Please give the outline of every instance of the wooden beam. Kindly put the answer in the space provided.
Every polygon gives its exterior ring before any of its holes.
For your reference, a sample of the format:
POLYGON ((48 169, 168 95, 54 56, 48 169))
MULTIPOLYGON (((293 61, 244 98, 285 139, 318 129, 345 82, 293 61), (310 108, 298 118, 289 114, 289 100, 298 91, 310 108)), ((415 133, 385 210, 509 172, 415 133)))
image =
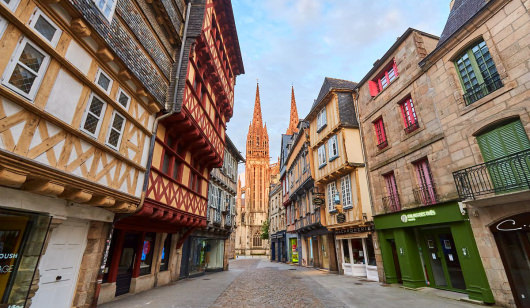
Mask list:
POLYGON ((87 203, 94 206, 103 207, 110 207, 114 205, 116 201, 115 199, 110 197, 104 196, 95 196, 88 202, 87 203))
POLYGON ((16 173, 6 169, 0 169, 0 185, 15 188, 20 188, 25 182, 27 177, 23 174, 16 173))
POLYGON ((80 203, 85 203, 91 200, 91 199, 93 195, 91 193, 84 191, 80 189, 72 189, 67 188, 59 197, 73 202, 80 203))
POLYGON ((87 37, 91 35, 91 31, 86 24, 81 18, 76 18, 71 21, 71 28, 73 32, 77 35, 81 37, 87 37))
POLYGON ((153 101, 148 104, 148 108, 151 113, 157 113, 161 110, 159 106, 156 102, 153 101))
POLYGON ((107 48, 100 48, 96 53, 99 58, 104 62, 110 62, 114 60, 114 56, 111 51, 107 48))
POLYGON ((51 196, 57 196, 63 193, 65 186, 61 184, 52 182, 52 181, 45 179, 30 179, 24 184, 23 189, 34 193, 51 196))

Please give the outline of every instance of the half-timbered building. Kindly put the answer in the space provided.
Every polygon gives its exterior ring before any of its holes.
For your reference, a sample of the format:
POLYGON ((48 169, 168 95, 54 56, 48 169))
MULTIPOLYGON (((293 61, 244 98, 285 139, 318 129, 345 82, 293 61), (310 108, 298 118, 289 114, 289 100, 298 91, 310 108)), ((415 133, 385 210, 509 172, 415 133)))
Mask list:
POLYGON ((169 16, 169 20, 175 19, 183 21, 183 26, 176 32, 183 34, 172 57, 165 67, 169 72, 165 92, 167 103, 164 110, 155 121, 156 133, 151 139, 152 149, 147 177, 144 183, 145 199, 141 207, 134 215, 120 218, 115 223, 115 230, 108 260, 105 265, 106 273, 99 298, 100 303, 107 301, 118 295, 142 291, 178 279, 180 271, 181 247, 185 239, 194 231, 207 226, 208 190, 211 170, 222 166, 224 156, 226 124, 233 114, 235 77, 244 72, 232 9, 231 1, 192 0, 169 16))
POLYGON ((116 213, 129 214, 137 210, 143 198, 143 180, 147 169, 149 142, 152 135, 155 114, 164 107, 174 54, 180 44, 179 35, 183 23, 178 12, 185 8, 181 0, 168 7, 160 1, 52 1, 0 0, 0 7, 0 84, 0 238, 3 251, 9 250, 13 258, 1 261, 2 266, 9 265, 10 273, 0 278, 0 303, 20 307, 31 301, 33 307, 81 307, 93 302, 96 279, 107 236, 116 213))

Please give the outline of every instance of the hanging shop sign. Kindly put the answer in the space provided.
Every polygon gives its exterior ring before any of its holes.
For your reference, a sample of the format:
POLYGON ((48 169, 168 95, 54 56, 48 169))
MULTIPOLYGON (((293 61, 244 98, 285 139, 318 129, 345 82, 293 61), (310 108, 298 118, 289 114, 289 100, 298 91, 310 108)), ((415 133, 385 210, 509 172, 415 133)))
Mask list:
POLYGON ((337 223, 344 223, 346 219, 346 215, 344 213, 340 213, 338 214, 337 215, 337 223))
POLYGON ((313 204, 319 206, 324 204, 324 199, 319 197, 314 197, 313 200, 313 204))
POLYGON ((424 211, 413 213, 405 214, 401 215, 401 220, 403 223, 412 222, 425 217, 435 216, 436 215, 436 211, 434 210, 427 210, 429 211, 424 211))
POLYGON ((374 231, 374 225, 368 225, 366 226, 362 226, 349 228, 336 230, 335 229, 334 234, 338 235, 339 234, 358 233, 363 232, 367 232, 374 231))

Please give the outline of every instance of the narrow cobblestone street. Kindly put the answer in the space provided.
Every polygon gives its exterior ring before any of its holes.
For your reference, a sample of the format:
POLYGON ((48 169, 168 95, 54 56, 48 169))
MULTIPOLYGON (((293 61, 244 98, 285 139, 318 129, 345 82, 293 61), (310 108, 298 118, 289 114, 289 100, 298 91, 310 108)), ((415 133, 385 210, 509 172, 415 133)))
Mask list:
POLYGON ((439 308, 446 307, 481 307, 474 304, 456 300, 461 297, 453 293, 438 292, 436 289, 426 288, 419 291, 408 290, 395 286, 383 286, 379 283, 332 274, 317 270, 283 264, 273 263, 263 259, 239 259, 231 261, 230 270, 189 279, 134 295, 125 296, 113 302, 99 306, 103 308, 168 307, 333 307, 405 307, 409 308, 420 307, 439 308))

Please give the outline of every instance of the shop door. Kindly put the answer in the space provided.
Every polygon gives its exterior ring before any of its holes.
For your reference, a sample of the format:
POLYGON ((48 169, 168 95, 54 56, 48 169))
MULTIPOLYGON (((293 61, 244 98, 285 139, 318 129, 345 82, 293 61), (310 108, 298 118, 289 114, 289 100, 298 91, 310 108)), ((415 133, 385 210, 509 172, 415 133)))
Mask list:
POLYGON ((314 258, 314 267, 316 268, 320 268, 320 261, 321 257, 319 253, 319 244, 318 237, 314 236, 312 239, 313 246, 312 247, 313 254, 314 258))
POLYGON ((291 257, 291 262, 294 263, 298 263, 298 256, 297 243, 297 239, 295 238, 290 238, 289 241, 290 241, 291 257))
POLYGON ((84 221, 66 220, 52 231, 48 245, 45 253, 40 260, 39 269, 40 277, 38 290, 32 301, 31 307, 42 308, 70 307, 72 302, 80 265, 86 245, 88 227, 88 223, 84 221))
POLYGON ((451 289, 457 291, 466 289, 465 282, 452 235, 448 229, 436 230, 423 231, 425 240, 426 250, 426 259, 429 260, 427 267, 428 269, 428 275, 431 286, 446 289, 451 289))
POLYGON ((130 289, 131 279, 132 281, 133 267, 135 262, 136 252, 138 245, 139 237, 138 239, 138 234, 125 234, 124 242, 122 250, 118 267, 118 271, 116 279, 116 291, 115 295, 117 296, 128 293, 130 289))
POLYGON ((392 251, 393 261, 396 274, 396 278, 398 283, 403 283, 402 278, 399 261, 398 254, 396 246, 395 241, 394 239, 389 239, 388 241, 391 247, 392 251))

